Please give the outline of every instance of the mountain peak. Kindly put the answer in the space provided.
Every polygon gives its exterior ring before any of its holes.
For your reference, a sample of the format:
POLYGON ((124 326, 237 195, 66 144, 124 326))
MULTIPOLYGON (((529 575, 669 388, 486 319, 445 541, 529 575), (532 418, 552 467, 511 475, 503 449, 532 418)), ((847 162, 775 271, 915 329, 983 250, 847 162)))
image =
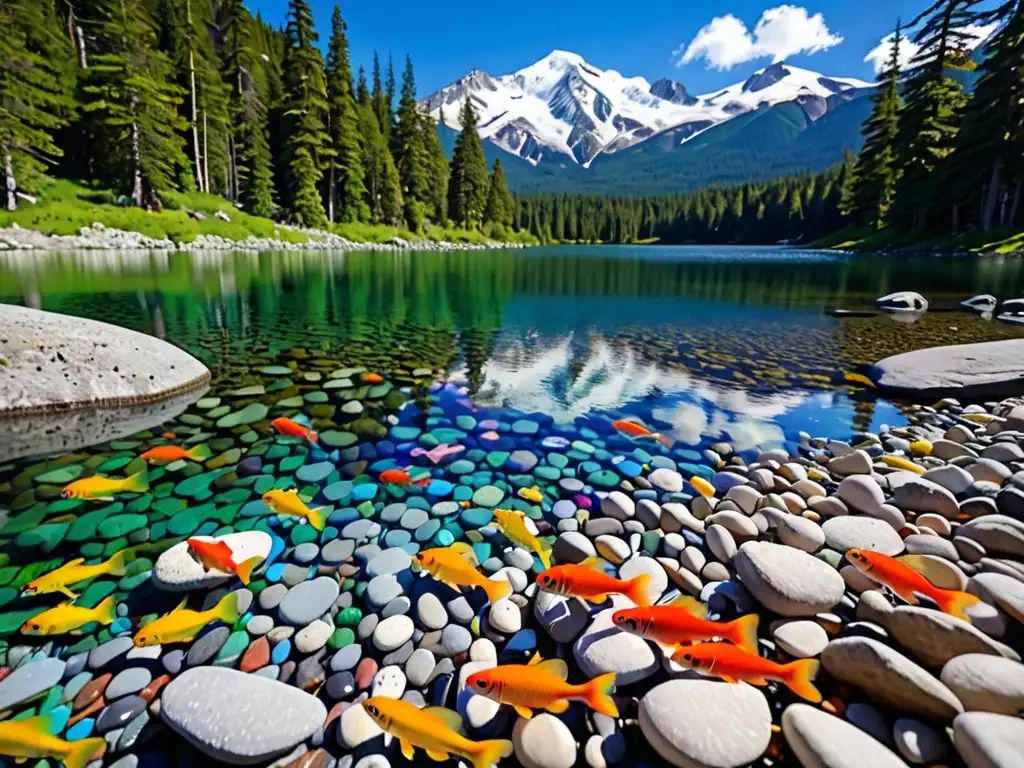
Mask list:
POLYGON ((650 92, 653 95, 670 102, 681 105, 690 106, 697 104, 699 100, 695 97, 689 94, 686 88, 683 84, 668 78, 661 78, 651 85, 650 92))
POLYGON ((785 62, 777 62, 756 72, 743 84, 742 89, 743 93, 761 91, 781 81, 791 74, 791 70, 786 67, 785 62))

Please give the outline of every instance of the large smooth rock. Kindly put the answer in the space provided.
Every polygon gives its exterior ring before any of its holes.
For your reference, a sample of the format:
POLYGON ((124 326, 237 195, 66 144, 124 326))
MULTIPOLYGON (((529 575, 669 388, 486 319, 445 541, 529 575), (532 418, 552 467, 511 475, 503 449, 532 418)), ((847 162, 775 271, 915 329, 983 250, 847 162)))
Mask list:
POLYGON ((1019 394, 1024 387, 1024 338, 998 341, 935 347, 913 351, 885 358, 870 368, 868 375, 880 389, 931 398, 947 395, 972 398, 985 397, 995 398, 1019 394))
POLYGON ((743 544, 731 561, 746 589, 768 609, 786 616, 810 616, 831 610, 842 599, 845 585, 839 573, 826 563, 805 552, 788 546, 765 542, 750 541, 743 544))
POLYGON ((47 658, 40 661, 25 663, 5 677, 0 683, 0 710, 6 710, 22 702, 33 698, 55 686, 61 679, 65 670, 65 662, 56 658, 47 658))
MULTIPOLYGON (((165 591, 182 592, 221 585, 236 577, 216 570, 207 571, 201 562, 194 558, 186 540, 172 547, 159 556, 153 569, 151 577, 154 585, 165 591)), ((256 556, 268 558, 272 545, 272 537, 263 531, 247 531, 215 537, 201 536, 195 538, 211 541, 222 541, 231 548, 235 562, 239 563, 256 556)))
POLYGON ((771 737, 771 714, 767 700, 760 690, 746 684, 732 684, 714 681, 681 679, 668 681, 653 688, 642 697, 639 707, 639 723, 647 741, 666 762, 682 768, 733 768, 746 765, 760 757, 767 748, 771 737))
POLYGON ((323 615, 332 605, 340 593, 340 587, 334 578, 322 576, 310 581, 302 582, 289 590, 278 607, 279 615, 283 621, 294 626, 304 626, 323 615))
POLYGON ((1018 658, 1016 653, 1007 646, 992 639, 967 622, 955 617, 933 609, 911 606, 897 606, 880 621, 896 641, 927 666, 940 667, 953 658, 962 654, 985 654, 1003 656, 1012 659, 1018 658))
POLYGON ((273 680, 222 667, 201 667, 187 670, 165 686, 161 695, 160 717, 174 730, 211 758, 232 764, 245 765, 263 762, 285 753, 304 741, 322 727, 327 715, 326 707, 319 699, 295 687, 273 680))
POLYGON ((902 510, 908 510, 920 513, 935 513, 954 520, 959 514, 959 506, 953 494, 946 488, 919 475, 903 471, 888 476, 892 497, 891 504, 902 510))
POLYGON ((804 768, 863 768, 868 765, 874 768, 905 768, 904 762, 894 753, 864 730, 817 708, 803 703, 795 703, 786 708, 782 715, 781 726, 786 740, 804 768))
POLYGON ((990 572, 983 572, 971 577, 968 582, 967 591, 976 595, 986 602, 999 608, 1014 618, 1019 622, 1024 623, 1024 582, 1017 578, 1000 573, 990 572))
POLYGON ((1020 559, 1024 559, 1024 523, 1006 515, 992 514, 977 518, 966 523, 957 530, 957 536, 969 538, 981 544, 989 554, 1004 554, 1020 559))
POLYGON ((876 640, 865 637, 851 636, 831 641, 821 655, 822 664, 831 675, 841 681, 862 689, 873 699, 908 714, 917 714, 947 722, 964 710, 953 692, 923 668, 893 649, 876 640))
POLYGON ((596 615, 588 628, 576 641, 573 647, 574 656, 585 676, 590 679, 609 672, 615 672, 617 685, 622 686, 647 678, 656 673, 660 667, 660 654, 655 654, 650 644, 641 638, 621 630, 612 623, 612 616, 617 610, 633 606, 627 599, 616 600, 617 607, 604 610, 596 615))
POLYGON ((982 712, 967 712, 956 717, 953 723, 953 742, 968 768, 1024 768, 1024 720, 1016 717, 982 712))
POLYGON ((542 713, 528 720, 520 717, 514 728, 512 738, 515 755, 525 768, 572 768, 576 761, 577 753, 576 741, 571 731, 561 720, 552 714, 542 713))
POLYGON ((0 303, 0 359, 6 361, 0 371, 0 414, 5 420, 5 439, 0 442, 0 462, 29 453, 63 452, 131 434, 167 421, 179 414, 205 390, 210 380, 210 371, 191 355, 158 338, 102 322, 0 303))
POLYGON ((885 521, 871 517, 855 516, 843 516, 827 520, 822 526, 827 546, 843 554, 850 548, 865 549, 892 556, 902 553, 904 549, 903 541, 895 530, 885 521))
POLYGON ((943 667, 940 678, 959 698, 966 711, 984 711, 1016 716, 1019 712, 1024 711, 1024 665, 1016 661, 998 656, 969 653, 953 658, 943 667))

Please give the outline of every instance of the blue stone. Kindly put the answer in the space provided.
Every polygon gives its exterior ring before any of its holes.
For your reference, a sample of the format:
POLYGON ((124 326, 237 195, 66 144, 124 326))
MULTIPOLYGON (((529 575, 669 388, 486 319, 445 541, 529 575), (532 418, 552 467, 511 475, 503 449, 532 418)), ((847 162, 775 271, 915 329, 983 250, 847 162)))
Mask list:
POLYGON ((482 528, 490 523, 493 518, 493 513, 492 509, 474 508, 463 510, 460 519, 465 529, 475 529, 482 528))
POLYGON ((337 526, 342 526, 353 521, 360 519, 360 514, 354 507, 345 507, 333 511, 328 518, 329 525, 337 526))
POLYGON ((131 629, 131 620, 126 617, 118 617, 110 626, 110 631, 112 635, 116 635, 131 629))
POLYGON ((395 452, 395 444, 387 440, 383 440, 375 443, 375 449, 378 455, 385 458, 393 456, 395 452))
POLYGON ((291 650, 291 641, 286 638, 275 645, 271 651, 271 662, 275 664, 282 664, 289 657, 291 650))
POLYGON ((238 514, 242 517, 264 517, 272 513, 269 507, 260 499, 256 499, 243 505, 238 514))
POLYGON ((564 437, 556 435, 551 435, 542 439, 540 444, 543 449, 555 451, 564 451, 569 447, 570 441, 564 437))
POLYGON ((441 526, 441 521, 435 518, 425 522, 416 529, 413 535, 414 540, 422 543, 428 541, 437 533, 441 526))
POLYGON ((513 635, 499 655, 499 662, 521 662, 522 659, 528 659, 536 649, 537 643, 535 632, 531 629, 523 629, 513 635))
POLYGON ((666 456, 660 455, 652 458, 649 463, 653 469, 661 468, 675 470, 676 468, 676 462, 666 456))
POLYGON ((307 483, 317 483, 325 479, 334 469, 333 464, 327 461, 311 464, 307 464, 299 468, 296 472, 296 477, 300 482, 307 483))
POLYGON ((443 498, 449 495, 453 489, 452 483, 441 479, 433 479, 425 489, 427 496, 437 499, 443 498))
POLYGON ((353 486, 352 481, 343 480, 331 484, 323 489, 323 494, 326 499, 333 502, 345 499, 351 494, 353 486))
POLYGON ((632 461, 626 460, 615 465, 615 469, 623 475, 630 478, 640 476, 643 471, 642 466, 632 461))
POLYGON ((399 441, 409 441, 414 440, 420 435, 421 431, 418 427, 412 426, 395 426, 391 428, 390 433, 391 437, 399 441))
POLYGON ((384 539, 385 544, 389 547, 402 547, 407 544, 412 540, 412 532, 405 530, 395 529, 387 532, 384 539))
POLYGON ((365 483, 353 487, 351 495, 352 500, 358 502, 368 501, 373 499, 377 492, 377 485, 373 483, 365 483))
POLYGON ((411 509, 421 509, 427 511, 431 510, 431 502, 420 496, 412 496, 405 499, 406 506, 411 509))
POLYGON ((404 550, 397 548, 391 548, 382 552, 371 560, 367 565, 366 572, 368 576, 373 577, 394 574, 409 568, 411 564, 410 558, 404 550))
POLYGON ((65 737, 67 741, 78 741, 90 737, 93 733, 95 729, 95 719, 91 717, 85 717, 67 730, 65 737))
POLYGON ((282 578, 284 570, 288 564, 285 563, 275 563, 265 571, 265 578, 268 582, 275 583, 280 582, 282 578))

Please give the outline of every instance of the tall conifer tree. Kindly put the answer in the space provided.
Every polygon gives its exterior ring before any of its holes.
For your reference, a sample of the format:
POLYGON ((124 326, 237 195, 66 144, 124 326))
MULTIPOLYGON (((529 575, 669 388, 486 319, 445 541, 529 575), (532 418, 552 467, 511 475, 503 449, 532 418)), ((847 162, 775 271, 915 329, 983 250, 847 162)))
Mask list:
POLYGON ((399 175, 405 207, 405 219, 411 230, 416 231, 420 229, 426 211, 428 196, 427 159, 422 128, 422 121, 416 103, 415 81, 411 59, 407 56, 403 76, 397 123, 392 136, 392 147, 394 160, 399 175))
POLYGON ((448 204, 449 216, 458 224, 466 228, 472 228, 479 225, 483 217, 487 194, 488 180, 486 161, 476 128, 476 115, 470 99, 464 101, 460 116, 461 130, 454 147, 449 184, 448 204))
POLYGON ((506 227, 512 225, 513 204, 504 174, 500 159, 496 158, 493 165, 493 169, 489 179, 488 191, 484 214, 484 221, 502 225, 506 227))
POLYGON ((328 46, 327 67, 327 82, 329 105, 329 130, 335 155, 331 160, 329 172, 328 195, 329 218, 333 221, 352 222, 366 220, 369 215, 360 146, 359 121, 352 89, 352 77, 345 23, 339 6, 335 5, 332 17, 332 31, 328 46))

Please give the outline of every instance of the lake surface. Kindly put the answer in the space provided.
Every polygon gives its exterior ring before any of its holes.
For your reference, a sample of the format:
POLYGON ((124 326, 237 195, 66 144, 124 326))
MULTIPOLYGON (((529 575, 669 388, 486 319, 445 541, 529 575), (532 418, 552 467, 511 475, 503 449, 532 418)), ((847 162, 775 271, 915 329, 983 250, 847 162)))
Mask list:
POLYGON ((0 255, 0 300, 107 321, 166 338, 202 359, 215 372, 213 393, 248 382, 252 362, 268 362, 291 349, 328 356, 342 364, 371 363, 384 372, 405 366, 434 368, 440 378, 469 384, 477 404, 543 412, 560 421, 633 415, 690 446, 726 439, 740 449, 795 440, 800 431, 836 439, 901 421, 897 407, 865 390, 849 388, 842 376, 886 356, 926 346, 1020 336, 1023 330, 959 312, 933 311, 911 325, 888 316, 837 319, 824 313, 829 308, 869 309, 874 298, 894 290, 917 290, 929 298, 935 310, 950 309, 969 295, 991 292, 1001 298, 1024 295, 1024 262, 1018 259, 961 259, 854 255, 777 248, 580 246, 492 252, 299 254, 155 254, 105 253, 0 255))

